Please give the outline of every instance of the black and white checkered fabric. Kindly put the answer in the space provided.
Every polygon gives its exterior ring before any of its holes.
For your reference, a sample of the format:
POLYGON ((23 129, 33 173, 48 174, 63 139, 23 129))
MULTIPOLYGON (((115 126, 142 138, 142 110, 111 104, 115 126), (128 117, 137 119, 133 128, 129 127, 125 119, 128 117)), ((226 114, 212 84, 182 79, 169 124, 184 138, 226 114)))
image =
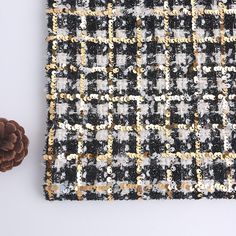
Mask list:
POLYGON ((211 198, 236 198, 236 191, 236 66, 236 17, 236 0, 48 0, 48 63, 46 67, 48 79, 48 132, 44 157, 46 169, 44 190, 47 200, 112 200, 145 199, 188 199, 211 198))

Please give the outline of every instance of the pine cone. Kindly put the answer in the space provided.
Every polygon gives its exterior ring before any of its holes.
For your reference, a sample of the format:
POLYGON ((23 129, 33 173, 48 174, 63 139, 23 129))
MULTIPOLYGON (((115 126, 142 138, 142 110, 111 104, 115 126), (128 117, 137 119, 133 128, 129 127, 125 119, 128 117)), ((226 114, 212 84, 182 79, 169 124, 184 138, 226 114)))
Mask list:
POLYGON ((24 158, 28 153, 28 147, 29 141, 25 134, 25 131, 23 127, 22 127, 16 122, 12 120, 7 120, 3 118, 0 118, 0 171, 4 172, 11 169, 15 166, 17 166, 21 163, 24 158))

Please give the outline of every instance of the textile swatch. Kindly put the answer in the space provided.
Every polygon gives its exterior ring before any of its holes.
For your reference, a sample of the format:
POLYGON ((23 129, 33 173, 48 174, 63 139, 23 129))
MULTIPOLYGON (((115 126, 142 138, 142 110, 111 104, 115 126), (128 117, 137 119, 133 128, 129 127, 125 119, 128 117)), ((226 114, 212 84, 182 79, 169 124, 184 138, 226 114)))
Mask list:
POLYGON ((230 0, 48 0, 48 62, 46 69, 48 79, 47 88, 48 116, 46 142, 44 157, 46 169, 44 189, 47 200, 102 200, 167 199, 236 198, 236 191, 236 66, 236 19, 236 0, 230 0))

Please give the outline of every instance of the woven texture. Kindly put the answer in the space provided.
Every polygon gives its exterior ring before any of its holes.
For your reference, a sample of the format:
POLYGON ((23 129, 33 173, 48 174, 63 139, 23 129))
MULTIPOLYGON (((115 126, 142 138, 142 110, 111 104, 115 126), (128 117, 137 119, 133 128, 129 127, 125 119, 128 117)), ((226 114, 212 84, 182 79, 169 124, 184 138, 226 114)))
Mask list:
POLYGON ((236 160, 236 82, 235 54, 236 28, 236 2, 232 0, 84 0, 48 0, 48 63, 46 67, 49 80, 47 97, 49 109, 48 118, 48 132, 44 157, 46 169, 44 190, 47 200, 101 200, 146 199, 188 199, 211 198, 235 198, 236 160))

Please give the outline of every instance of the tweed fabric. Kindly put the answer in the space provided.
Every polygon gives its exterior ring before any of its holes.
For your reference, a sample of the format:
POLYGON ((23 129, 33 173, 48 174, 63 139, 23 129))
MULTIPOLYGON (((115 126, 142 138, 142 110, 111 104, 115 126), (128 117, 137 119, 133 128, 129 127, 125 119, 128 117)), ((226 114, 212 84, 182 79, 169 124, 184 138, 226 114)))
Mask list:
POLYGON ((101 200, 146 199, 188 199, 211 198, 235 198, 236 160, 236 86, 235 79, 236 1, 232 0, 69 0, 48 0, 48 63, 46 67, 48 79, 48 128, 44 159, 46 167, 44 190, 47 200, 101 200))

